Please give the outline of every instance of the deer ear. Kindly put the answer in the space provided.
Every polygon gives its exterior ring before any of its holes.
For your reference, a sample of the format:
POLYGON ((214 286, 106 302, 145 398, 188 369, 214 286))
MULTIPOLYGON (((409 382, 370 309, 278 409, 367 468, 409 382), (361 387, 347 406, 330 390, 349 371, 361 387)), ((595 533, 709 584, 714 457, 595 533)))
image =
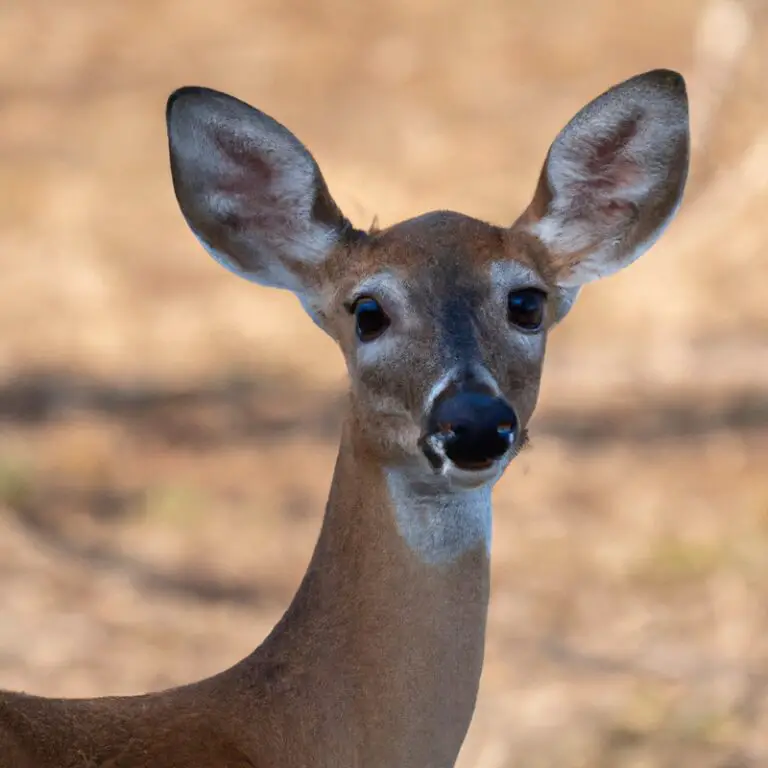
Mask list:
POLYGON ((216 260, 238 275, 262 284, 293 290, 305 304, 319 268, 350 226, 332 199, 318 167, 310 153, 293 134, 271 117, 228 95, 205 88, 187 87, 175 91, 169 98, 166 111, 171 170, 175 193, 184 217, 199 240, 216 260))
POLYGON ((635 77, 612 88, 584 107, 557 136, 549 151, 534 199, 520 222, 545 245, 549 269, 564 295, 566 312, 582 284, 611 274, 633 262, 653 244, 677 211, 684 190, 689 162, 689 124, 686 88, 682 75, 666 70, 656 70, 635 77))

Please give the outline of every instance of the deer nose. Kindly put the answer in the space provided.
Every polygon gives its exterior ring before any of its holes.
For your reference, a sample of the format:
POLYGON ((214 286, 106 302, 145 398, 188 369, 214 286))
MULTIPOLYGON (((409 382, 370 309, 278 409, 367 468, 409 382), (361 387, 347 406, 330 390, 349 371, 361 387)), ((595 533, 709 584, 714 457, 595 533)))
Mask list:
POLYGON ((440 438, 446 456, 459 468, 469 470, 485 469, 509 450, 518 430, 518 421, 514 410, 504 399, 484 393, 469 391, 460 391, 436 402, 429 417, 428 427, 430 434, 440 438))

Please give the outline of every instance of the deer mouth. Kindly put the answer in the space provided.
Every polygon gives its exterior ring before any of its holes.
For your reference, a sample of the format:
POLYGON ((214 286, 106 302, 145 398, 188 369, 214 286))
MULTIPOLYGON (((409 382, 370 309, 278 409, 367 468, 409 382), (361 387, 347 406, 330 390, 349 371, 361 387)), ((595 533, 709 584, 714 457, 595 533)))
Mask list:
POLYGON ((500 478, 507 464, 501 460, 494 460, 487 463, 482 467, 475 465, 471 469, 461 466, 449 461, 444 468, 442 474, 447 481, 450 487, 460 490, 473 490, 496 482, 500 478))
POLYGON ((494 459, 488 459, 480 461, 461 461, 453 460, 453 465, 460 470, 470 472, 483 471, 495 466, 498 460, 494 459))
POLYGON ((528 444, 528 430, 520 427, 512 440, 511 436, 504 452, 493 457, 473 458, 462 456, 448 450, 451 438, 451 432, 444 430, 425 435, 419 440, 419 445, 430 467, 436 476, 441 476, 447 479, 451 485, 457 488, 472 489, 497 481, 510 463, 528 444))
POLYGON ((420 440, 420 447, 435 475, 443 476, 460 486, 473 487, 484 484, 487 480, 500 474, 501 469, 506 465, 505 456, 494 458, 485 458, 481 460, 471 460, 448 456, 446 449, 447 438, 444 434, 439 433, 426 436, 420 440))

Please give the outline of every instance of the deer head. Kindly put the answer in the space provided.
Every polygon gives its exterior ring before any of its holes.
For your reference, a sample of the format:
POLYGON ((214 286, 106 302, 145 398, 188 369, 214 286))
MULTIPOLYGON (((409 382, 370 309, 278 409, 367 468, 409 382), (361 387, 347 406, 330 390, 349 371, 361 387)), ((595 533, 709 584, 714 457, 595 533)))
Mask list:
POLYGON ((293 291, 309 315, 341 348, 351 380, 351 434, 355 447, 385 467, 400 467, 424 488, 462 489, 493 485, 525 440, 526 427, 536 404, 548 331, 567 314, 583 284, 611 274, 635 261, 656 240, 679 206, 686 180, 689 150, 687 95, 681 75, 660 69, 627 80, 590 102, 566 125, 551 145, 529 208, 510 226, 496 226, 454 212, 433 212, 372 232, 355 229, 337 207, 313 157, 298 139, 274 119, 230 96, 203 88, 181 88, 169 98, 167 115, 173 183, 181 209, 196 237, 219 263, 249 281, 293 291))

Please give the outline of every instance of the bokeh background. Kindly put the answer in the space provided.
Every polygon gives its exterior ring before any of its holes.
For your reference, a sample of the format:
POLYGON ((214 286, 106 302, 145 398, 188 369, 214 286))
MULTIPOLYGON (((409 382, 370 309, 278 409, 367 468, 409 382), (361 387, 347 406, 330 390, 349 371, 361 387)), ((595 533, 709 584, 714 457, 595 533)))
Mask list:
POLYGON ((690 84, 694 147, 690 185, 680 215, 657 246, 627 272, 589 288, 552 341, 531 446, 498 486, 487 662, 477 712, 460 764, 477 767, 768 766, 768 4, 762 0, 521 1, 163 0, 17 0, 0 7, 0 686, 53 695, 129 694, 189 681, 226 667, 250 651, 271 627, 297 586, 314 544, 335 456, 344 379, 340 356, 289 296, 248 285, 220 269, 197 245, 177 210, 169 178, 164 120, 165 98, 179 84, 205 84, 247 99, 291 127, 314 152, 338 202, 356 225, 385 224, 433 208, 452 208, 501 223, 512 221, 528 201, 551 138, 586 101, 625 77, 659 66, 680 69, 690 84))

